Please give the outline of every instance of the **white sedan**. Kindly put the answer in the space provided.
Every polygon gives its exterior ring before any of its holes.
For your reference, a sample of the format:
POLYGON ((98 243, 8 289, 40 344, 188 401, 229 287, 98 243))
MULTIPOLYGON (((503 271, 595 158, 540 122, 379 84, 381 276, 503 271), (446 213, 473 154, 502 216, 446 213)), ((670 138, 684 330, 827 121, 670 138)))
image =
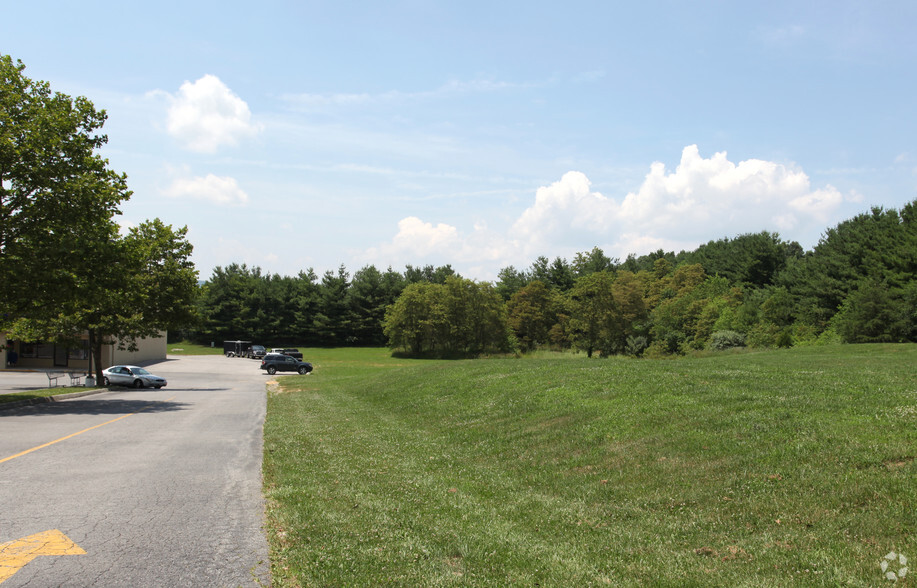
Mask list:
POLYGON ((158 389, 167 385, 167 381, 163 378, 152 374, 143 367, 127 365, 116 365, 103 370, 104 385, 109 386, 130 386, 136 388, 152 387, 158 389))

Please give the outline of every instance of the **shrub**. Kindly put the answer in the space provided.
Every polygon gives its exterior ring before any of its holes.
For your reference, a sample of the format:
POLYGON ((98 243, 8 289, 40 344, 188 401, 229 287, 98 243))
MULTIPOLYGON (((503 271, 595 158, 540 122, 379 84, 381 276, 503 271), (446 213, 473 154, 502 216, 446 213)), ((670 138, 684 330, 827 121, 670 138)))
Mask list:
POLYGON ((793 337, 789 329, 783 329, 778 336, 776 342, 777 347, 784 348, 788 348, 793 346, 794 342, 793 337))
POLYGON ((719 331, 712 334, 709 346, 712 349, 718 351, 738 347, 745 347, 745 335, 735 331, 719 331))
POLYGON ((634 336, 632 335, 627 337, 625 349, 625 354, 636 357, 641 356, 648 346, 648 341, 646 337, 642 336, 634 336))

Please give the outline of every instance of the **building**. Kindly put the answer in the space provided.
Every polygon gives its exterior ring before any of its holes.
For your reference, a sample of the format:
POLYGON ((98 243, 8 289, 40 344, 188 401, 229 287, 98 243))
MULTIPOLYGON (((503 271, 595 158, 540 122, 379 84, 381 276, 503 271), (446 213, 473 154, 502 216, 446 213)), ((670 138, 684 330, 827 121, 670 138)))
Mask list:
MULTIPOLYGON (((63 369, 82 372, 89 370, 89 347, 88 336, 84 336, 76 347, 72 347, 53 343, 30 343, 8 340, 5 333, 0 332, 0 371, 11 367, 31 369, 63 369), (15 363, 11 365, 11 359, 15 359, 15 363)), ((166 332, 162 331, 160 337, 138 339, 136 343, 138 350, 134 352, 118 349, 117 345, 104 345, 102 351, 102 369, 119 364, 137 364, 167 359, 167 341, 166 332)))

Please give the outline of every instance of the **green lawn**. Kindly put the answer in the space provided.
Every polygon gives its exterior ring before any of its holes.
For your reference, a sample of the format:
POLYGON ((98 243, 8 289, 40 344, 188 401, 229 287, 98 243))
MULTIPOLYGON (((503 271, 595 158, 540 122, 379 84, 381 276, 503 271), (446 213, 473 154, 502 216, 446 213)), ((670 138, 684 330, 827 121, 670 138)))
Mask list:
POLYGON ((171 355, 222 355, 223 351, 222 342, 213 346, 195 344, 188 341, 182 341, 180 342, 167 344, 167 353, 171 355))
MULTIPOLYGON (((873 586, 887 583, 879 563, 889 551, 917 557, 917 345, 813 347, 671 360, 504 359, 448 362, 392 359, 385 350, 305 350, 316 367, 313 375, 284 377, 269 393, 264 468, 274 580, 279 586, 634 586, 873 586)), ((897 559, 888 571, 903 567, 897 559)))

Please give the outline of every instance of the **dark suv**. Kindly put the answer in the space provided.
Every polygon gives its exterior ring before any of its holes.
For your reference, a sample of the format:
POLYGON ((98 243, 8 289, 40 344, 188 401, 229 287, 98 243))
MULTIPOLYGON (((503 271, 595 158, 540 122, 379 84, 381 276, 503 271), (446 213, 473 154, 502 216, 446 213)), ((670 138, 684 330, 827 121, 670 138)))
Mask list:
POLYGON ((305 362, 290 356, 276 353, 269 353, 264 356, 261 363, 260 368, 266 370, 268 374, 272 375, 279 371, 286 371, 297 372, 300 374, 306 374, 311 372, 313 368, 311 363, 305 362))

